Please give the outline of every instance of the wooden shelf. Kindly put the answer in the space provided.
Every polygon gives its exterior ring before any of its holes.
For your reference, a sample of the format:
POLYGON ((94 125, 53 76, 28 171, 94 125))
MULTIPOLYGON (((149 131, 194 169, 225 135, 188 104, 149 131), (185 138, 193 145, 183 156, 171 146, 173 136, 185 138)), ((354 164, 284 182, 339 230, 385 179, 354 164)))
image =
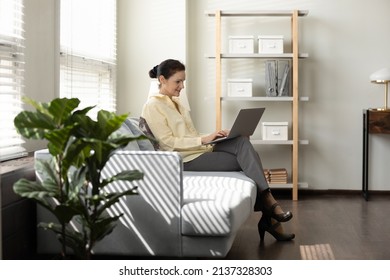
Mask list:
MULTIPOLYGON (((252 59, 282 59, 293 58, 294 54, 290 53, 274 54, 261 54, 257 53, 249 54, 237 54, 223 53, 219 56, 224 59, 247 59, 245 58, 252 59)), ((297 58, 303 58, 301 59, 307 58, 309 57, 308 53, 299 53, 297 58)), ((206 58, 214 59, 217 57, 214 55, 206 55, 205 54, 206 58)))
MULTIPOLYGON (((221 16, 242 17, 252 17, 250 16, 259 17, 291 17, 295 11, 291 10, 221 10, 220 13, 221 16)), ((298 16, 307 16, 308 14, 308 10, 298 10, 298 16)), ((205 14, 212 17, 216 15, 216 11, 206 11, 205 14)))
MULTIPOLYGON (((265 97, 267 96, 261 97, 262 96, 258 97, 221 97, 221 101, 240 101, 267 102, 291 102, 293 101, 293 97, 289 96, 271 97, 265 97)), ((299 97, 299 101, 309 101, 309 97, 306 97, 302 96, 304 97, 299 97)))
MULTIPOLYGON (((293 184, 292 183, 282 184, 276 184, 270 183, 269 185, 271 189, 282 189, 286 188, 287 189, 291 189, 293 188, 293 184)), ((304 188, 308 188, 308 183, 306 182, 298 182, 298 188, 300 189, 304 188)))
MULTIPOLYGON (((262 140, 254 139, 250 142, 254 145, 293 145, 295 141, 291 140, 262 140)), ((309 140, 298 140, 298 144, 303 145, 307 145, 309 144, 309 140)))
POLYGON ((216 130, 221 129, 222 119, 222 101, 228 101, 281 102, 291 102, 291 119, 292 127, 291 136, 292 140, 280 141, 250 140, 252 143, 258 145, 290 145, 292 153, 291 156, 291 184, 282 184, 281 187, 292 189, 292 196, 293 200, 298 200, 298 189, 308 184, 298 183, 298 171, 299 163, 298 159, 299 155, 298 150, 300 145, 309 143, 309 140, 299 140, 299 119, 298 117, 300 101, 309 101, 308 97, 300 97, 298 84, 299 80, 298 74, 299 70, 298 64, 301 59, 310 57, 307 53, 300 53, 298 45, 298 18, 307 15, 309 11, 303 10, 217 10, 213 11, 205 11, 206 16, 215 17, 215 53, 212 55, 206 55, 207 58, 215 60, 215 79, 216 83, 215 94, 216 130), (223 67, 222 59, 287 59, 291 61, 291 96, 283 97, 230 97, 222 95, 222 83, 223 67), (269 54, 262 54, 258 53, 244 54, 224 53, 222 50, 222 17, 288 17, 290 21, 291 33, 291 53, 269 54))

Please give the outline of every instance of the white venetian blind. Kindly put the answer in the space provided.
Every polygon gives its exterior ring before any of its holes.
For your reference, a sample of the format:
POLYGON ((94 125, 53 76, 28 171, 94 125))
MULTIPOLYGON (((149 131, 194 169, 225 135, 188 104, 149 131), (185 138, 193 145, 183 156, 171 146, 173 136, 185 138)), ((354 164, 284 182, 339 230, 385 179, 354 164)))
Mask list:
POLYGON ((24 72, 24 41, 23 18, 23 0, 0 0, 0 101, 1 107, 0 128, 1 132, 0 143, 0 161, 11 159, 23 156, 27 154, 22 145, 24 142, 22 138, 16 131, 13 121, 15 117, 22 109, 21 96, 23 92, 24 72))
POLYGON ((81 102, 80 107, 93 106, 97 106, 90 116, 95 116, 97 110, 103 109, 111 111, 116 111, 116 0, 61 0, 60 43, 61 48, 60 63, 60 97, 72 97, 79 98, 81 102))

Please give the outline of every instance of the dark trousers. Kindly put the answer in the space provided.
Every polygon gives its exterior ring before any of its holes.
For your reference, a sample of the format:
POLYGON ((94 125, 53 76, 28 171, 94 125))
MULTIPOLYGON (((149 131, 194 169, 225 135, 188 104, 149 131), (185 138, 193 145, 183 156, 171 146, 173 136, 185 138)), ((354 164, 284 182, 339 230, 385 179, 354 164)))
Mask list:
POLYGON ((269 189, 269 186, 264 175, 264 172, 260 157, 255 150, 247 137, 238 137, 233 139, 221 142, 214 146, 213 152, 208 152, 191 161, 184 163, 184 171, 243 171, 245 175, 252 179, 257 184, 257 196, 254 211, 261 211, 261 206, 260 193, 269 189))

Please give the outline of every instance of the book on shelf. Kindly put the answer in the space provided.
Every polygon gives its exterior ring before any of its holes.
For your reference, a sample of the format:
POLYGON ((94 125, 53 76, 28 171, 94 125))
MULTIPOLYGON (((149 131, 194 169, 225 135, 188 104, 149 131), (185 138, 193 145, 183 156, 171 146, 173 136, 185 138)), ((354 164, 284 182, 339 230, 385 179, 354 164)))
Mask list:
POLYGON ((273 181, 286 180, 287 178, 287 176, 277 176, 279 177, 270 176, 270 180, 273 181))
POLYGON ((270 176, 274 178, 286 177, 287 175, 287 173, 270 173, 270 176))
POLYGON ((271 184, 287 184, 287 178, 283 179, 273 179, 271 178, 269 182, 271 184))
POLYGON ((284 168, 277 168, 273 169, 269 169, 268 173, 272 175, 275 174, 287 174, 287 170, 284 168))
POLYGON ((266 178, 268 183, 273 184, 271 183, 282 184, 286 184, 288 175, 287 170, 284 168, 276 168, 272 169, 267 169, 267 174, 266 178))

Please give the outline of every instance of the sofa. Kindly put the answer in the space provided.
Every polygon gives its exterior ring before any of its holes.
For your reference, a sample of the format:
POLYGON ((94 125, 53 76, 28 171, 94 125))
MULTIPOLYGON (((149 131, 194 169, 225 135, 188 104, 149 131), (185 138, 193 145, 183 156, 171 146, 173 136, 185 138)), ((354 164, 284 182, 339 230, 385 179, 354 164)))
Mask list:
MULTIPOLYGON (((119 150, 113 155, 103 171, 105 175, 115 174, 122 170, 139 170, 145 174, 143 180, 132 182, 117 182, 110 185, 108 190, 122 189, 137 185, 139 194, 125 197, 118 203, 111 207, 109 213, 124 213, 113 232, 97 243, 92 252, 97 255, 152 257, 199 257, 222 258, 226 256, 230 249, 239 229, 252 213, 256 197, 256 187, 253 181, 240 172, 195 172, 183 171, 182 159, 178 153, 155 150, 155 146, 148 140, 131 141, 126 148, 119 150)), ((59 253, 60 244, 52 232, 38 229, 37 236, 37 248, 38 254, 59 253)), ((139 127, 138 119, 129 118, 124 123, 118 133, 137 135, 144 132, 139 127)), ((39 207, 37 215, 38 222, 42 221, 46 222, 53 218, 45 209, 39 207)), ((36 160, 49 157, 47 149, 35 152, 36 160)))

